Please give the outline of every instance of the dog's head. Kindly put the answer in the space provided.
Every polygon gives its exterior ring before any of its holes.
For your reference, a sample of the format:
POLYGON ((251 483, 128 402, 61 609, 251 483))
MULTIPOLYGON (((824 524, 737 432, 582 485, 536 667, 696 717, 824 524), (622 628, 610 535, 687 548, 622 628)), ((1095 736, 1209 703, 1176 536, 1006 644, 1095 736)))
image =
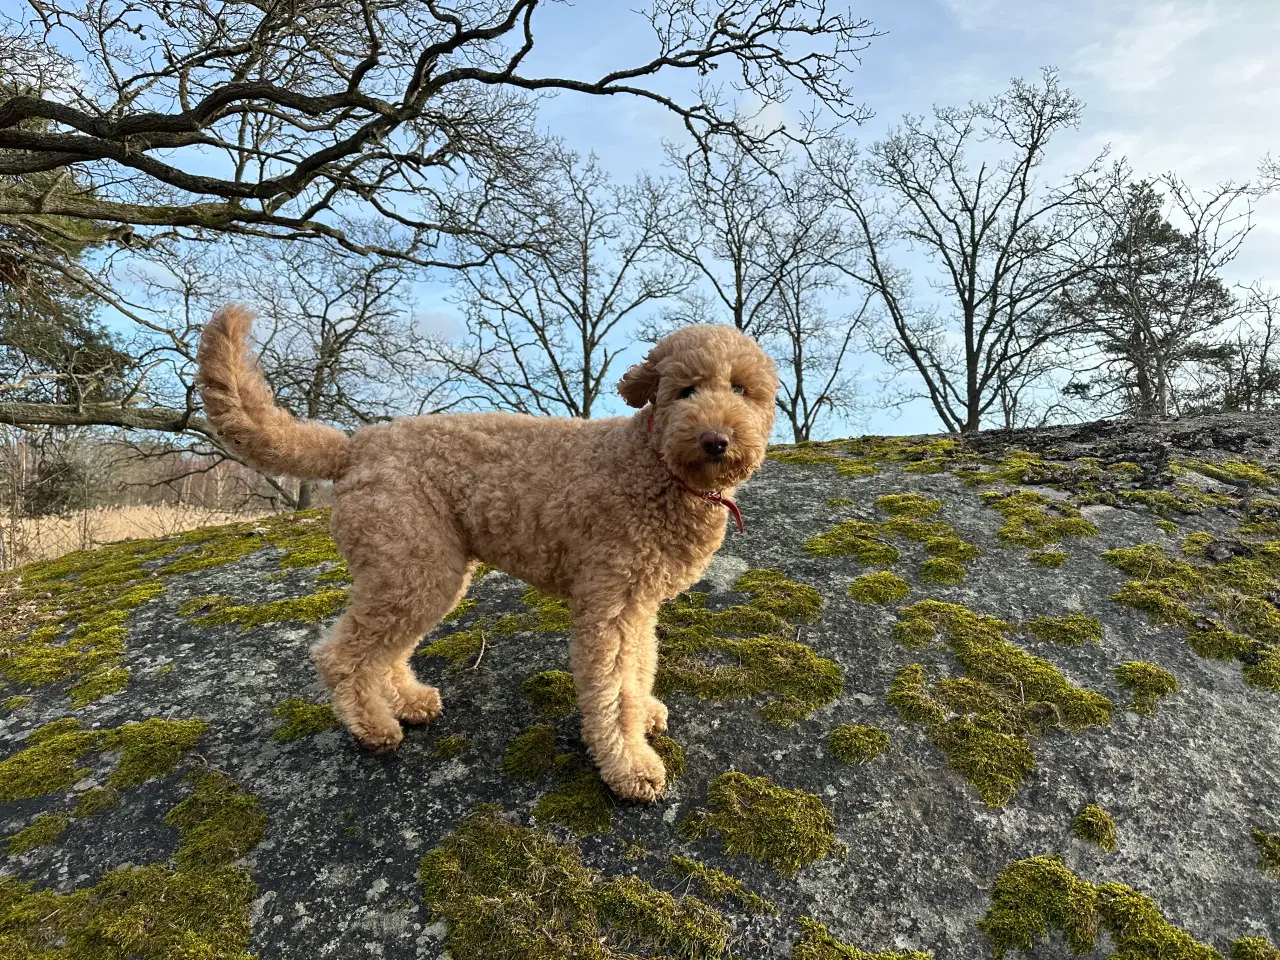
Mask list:
POLYGON ((679 330, 659 341, 643 362, 629 369, 618 385, 620 394, 630 406, 640 408, 653 404, 653 428, 666 464, 680 478, 697 489, 717 489, 736 485, 748 477, 763 461, 774 420, 778 380, 774 363, 754 341, 730 326, 694 325, 679 330))

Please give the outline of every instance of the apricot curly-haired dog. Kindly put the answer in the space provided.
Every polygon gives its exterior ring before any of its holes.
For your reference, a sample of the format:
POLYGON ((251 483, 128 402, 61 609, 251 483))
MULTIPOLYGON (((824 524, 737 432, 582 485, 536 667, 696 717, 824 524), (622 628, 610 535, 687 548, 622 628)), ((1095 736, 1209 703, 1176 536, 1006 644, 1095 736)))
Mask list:
POLYGON ((353 578, 348 608, 313 655, 339 717, 362 744, 374 750, 393 749, 403 738, 400 722, 427 723, 442 713, 439 691, 418 681, 408 663, 416 645, 464 596, 475 561, 481 559, 551 595, 569 598, 574 628, 570 657, 585 741, 605 782, 621 797, 651 802, 665 791, 665 766, 645 738, 666 729, 667 709, 652 693, 657 661, 655 625, 659 605, 697 581, 725 536, 732 490, 762 463, 772 426, 777 379, 774 364, 755 342, 729 326, 689 325, 662 340, 617 385, 636 415, 592 421, 499 413, 469 413, 408 417, 345 434, 333 427, 297 420, 277 406, 248 343, 253 314, 233 304, 217 312, 205 328, 198 354, 199 383, 206 412, 220 435, 246 461, 270 473, 333 481, 332 534, 353 578))

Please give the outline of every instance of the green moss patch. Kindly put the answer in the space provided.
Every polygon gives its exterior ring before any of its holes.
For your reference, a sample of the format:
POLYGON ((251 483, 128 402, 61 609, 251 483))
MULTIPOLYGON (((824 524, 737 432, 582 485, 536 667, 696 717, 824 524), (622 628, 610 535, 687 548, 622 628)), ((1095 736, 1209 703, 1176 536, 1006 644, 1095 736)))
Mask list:
POLYGON ((466 597, 458 602, 458 604, 447 614, 439 621, 443 624, 453 623, 470 613, 474 611, 479 601, 474 597, 466 597))
MULTIPOLYGON (((876 505, 888 515, 888 519, 873 522, 859 520, 847 521, 806 541, 804 548, 810 555, 821 557, 849 556, 866 565, 888 567, 900 560, 901 552, 891 540, 896 539, 922 544, 928 557, 921 567, 922 580, 929 583, 954 584, 963 581, 966 571, 962 562, 975 559, 981 553, 976 547, 963 541, 948 523, 927 519, 937 513, 941 506, 941 501, 916 494, 892 494, 877 498, 876 505)), ((878 581, 868 581, 869 588, 873 588, 878 581)))
POLYGON ((316 704, 299 697, 291 697, 272 708, 272 716, 281 721, 282 725, 272 733, 272 738, 279 740, 294 740, 337 728, 339 721, 329 704, 316 704))
POLYGON ((1062 566, 1069 559, 1069 555, 1060 551, 1046 550, 1034 551, 1028 555, 1028 560, 1035 566, 1048 569, 1055 569, 1062 566))
POLYGON ((930 683, 922 664, 912 664, 900 670, 891 685, 888 698, 906 722, 927 724, 931 741, 946 754, 952 767, 967 777, 985 803, 996 807, 1007 802, 1035 766, 1029 740, 1059 729, 1080 730, 1109 723, 1111 702, 1100 694, 1072 685, 1056 666, 1015 646, 1006 637, 1014 629, 1007 623, 954 604, 925 601, 903 609, 894 633, 905 646, 924 646, 940 640, 950 648, 965 675, 942 678, 930 683))
POLYGON ((431 757, 437 760, 448 760, 458 757, 467 750, 469 746, 467 738, 459 733, 440 738, 432 748, 431 757))
POLYGON ((244 791, 233 779, 218 771, 203 771, 191 776, 192 793, 166 815, 165 822, 179 830, 182 841, 175 858, 180 870, 212 871, 226 867, 247 853, 264 838, 267 819, 257 799, 244 791))
POLYGON ((1139 661, 1127 661, 1112 669, 1119 685, 1131 694, 1131 703, 1129 709, 1140 714, 1147 715, 1154 713, 1159 699, 1178 690, 1176 678, 1168 671, 1153 664, 1139 661))
POLYGON ((931 954, 918 951, 872 953, 841 942, 832 937, 825 926, 803 915, 798 920, 800 932, 792 947, 792 960, 930 960, 931 954))
POLYGON ((1079 838, 1097 846, 1105 852, 1114 852, 1117 848, 1117 835, 1114 821, 1105 810, 1094 804, 1088 804, 1076 817, 1073 824, 1073 832, 1079 838))
POLYGON ((0 802, 8 802, 40 796, 52 792, 65 789, 92 771, 78 765, 78 761, 99 743, 100 737, 97 733, 77 729, 79 724, 73 721, 71 726, 57 722, 45 726, 29 735, 26 748, 0 762, 0 802))
MULTIPOLYGON (((78 707, 125 688, 130 676, 120 663, 127 641, 127 620, 132 611, 164 594, 166 579, 227 564, 267 548, 278 552, 280 569, 330 565, 322 577, 346 573, 327 530, 327 510, 275 516, 266 520, 195 530, 155 540, 126 542, 30 565, 0 576, 0 678, 35 688, 75 680, 68 693, 78 707)), ((247 626, 284 620, 316 621, 340 611, 345 592, 337 590, 256 606, 236 605, 226 598, 208 597, 182 604, 181 612, 201 623, 241 622, 247 626)))
POLYGON ((195 746, 206 727, 205 722, 197 719, 178 721, 155 718, 109 730, 85 731, 74 718, 63 718, 33 732, 28 736, 26 748, 0 762, 0 802, 30 798, 67 788, 91 771, 77 765, 85 753, 119 751, 120 757, 107 783, 116 788, 130 787, 170 774, 184 754, 195 746))
POLYGON ((545 595, 530 586, 523 594, 522 601, 534 614, 536 619, 530 628, 545 632, 561 632, 568 631, 573 627, 568 600, 545 595))
POLYGON ((1280 592, 1280 540, 1234 545, 1226 562, 1192 562, 1205 557, 1216 539, 1210 534, 1191 534, 1183 541, 1183 557, 1170 557, 1160 546, 1149 544, 1108 551, 1102 557, 1133 578, 1122 585, 1111 599, 1144 612, 1153 622, 1188 628, 1187 644, 1202 657, 1239 660, 1246 683, 1263 689, 1280 691, 1280 612, 1269 599, 1280 592))
MULTIPOLYGON (((33 849, 54 845, 70 824, 71 816, 64 814, 43 813, 38 816, 34 822, 10 836, 6 844, 6 853, 11 856, 21 855, 33 849)), ((0 936, 0 946, 4 939, 0 936)))
POLYGON ((555 731, 549 724, 539 723, 528 728, 511 740, 501 765, 502 773, 522 779, 537 780, 555 768, 557 758, 555 731))
POLYGON ((1078 509, 1072 504, 1029 491, 1019 490, 1010 492, 992 491, 981 495, 982 502, 1002 515, 1005 522, 997 532, 998 540, 1030 548, 1040 549, 1064 539, 1094 536, 1098 533, 1097 527, 1083 518, 1078 509))
POLYGON ((555 730, 549 724, 541 723, 529 727, 511 741, 501 766, 502 772, 510 776, 535 781, 555 772, 557 784, 553 789, 539 798, 534 809, 534 819, 541 823, 556 823, 567 827, 578 835, 607 832, 611 827, 613 802, 608 790, 593 767, 577 754, 557 751, 555 730))
POLYGON ((923 582, 942 585, 955 585, 960 583, 965 579, 966 570, 963 565, 951 559, 940 557, 926 559, 921 565, 920 575, 923 582))
POLYGON ((554 789, 542 795, 536 802, 533 812, 534 820, 541 824, 560 824, 579 836, 606 833, 611 829, 613 801, 608 789, 593 768, 572 776, 564 777, 554 789))
POLYGON ((1231 960, 1280 960, 1280 950, 1264 938, 1241 937, 1232 941, 1229 947, 1228 956, 1231 960))
POLYGON ((888 751, 890 744, 888 735, 878 728, 871 726, 843 725, 833 729, 828 738, 828 743, 833 755, 843 763, 852 764, 870 762, 888 751))
POLYGON ((919 518, 935 515, 941 508, 941 501, 936 499, 912 493, 905 494, 892 494, 879 497, 876 501, 876 505, 891 516, 919 518))
POLYGON ((770 865, 784 876, 793 877, 805 866, 829 855, 835 845, 834 825, 829 811, 817 796, 781 787, 766 778, 752 777, 739 772, 729 772, 717 777, 708 787, 708 809, 697 810, 684 821, 682 828, 686 835, 694 838, 717 834, 729 854, 744 854, 770 865))
POLYGON ((952 561, 967 561, 977 558, 980 554, 978 548, 953 536, 929 536, 924 541, 925 552, 931 556, 952 561))
POLYGON ((564 671, 553 670, 540 672, 526 679, 522 685, 522 689, 529 698, 536 710, 544 717, 550 718, 563 717, 572 714, 576 706, 576 697, 572 675, 564 671))
POLYGON ((110 787, 94 788, 84 792, 81 796, 72 814, 73 818, 80 819, 87 817, 104 810, 113 808, 118 805, 120 794, 118 788, 110 787))
POLYGON ((822 599, 818 591, 811 586, 786 579, 780 571, 769 569, 753 569, 745 572, 735 582, 732 588, 751 595, 750 607, 790 621, 811 622, 819 617, 822 607, 822 599))
POLYGON ((81 681, 71 686, 68 691, 74 706, 83 707, 104 697, 121 691, 127 688, 131 674, 129 669, 115 665, 105 665, 84 677, 81 681))
POLYGON ((1121 960, 1221 960, 1219 953, 1168 922, 1148 897, 1121 883, 1092 884, 1071 872, 1058 857, 1049 855, 1019 860, 1004 869, 992 888, 992 906, 978 927, 990 938, 996 960, 1001 960, 1010 949, 1028 952, 1052 930, 1062 931, 1073 954, 1094 950, 1098 934, 1105 929, 1114 951, 1107 956, 1121 960))
POLYGON ((121 751, 121 757, 115 768, 108 777, 108 785, 119 788, 137 786, 149 780, 169 776, 186 753, 194 748, 207 727, 207 722, 198 719, 184 720, 171 720, 153 718, 137 723, 130 723, 101 734, 103 748, 121 751))
POLYGON ((1189 459, 1181 461, 1180 465, 1227 484, 1263 487, 1275 486, 1276 478, 1270 471, 1258 464, 1240 459, 1231 459, 1218 463, 1200 460, 1189 459))
POLYGON ((345 589, 327 589, 310 595, 290 598, 259 604, 234 604, 224 598, 219 598, 210 604, 202 614, 192 617, 193 624, 204 626, 238 624, 245 630, 264 625, 282 622, 318 623, 335 616, 343 610, 347 602, 349 592, 345 589))
POLYGON ((1280 833, 1271 833, 1255 828, 1252 835, 1253 840, 1259 852, 1259 867, 1270 876, 1280 877, 1280 833))
POLYGON ((687 763, 684 751, 680 744, 670 737, 659 734, 651 739, 650 744, 663 762, 668 781, 673 781, 684 775, 687 769, 687 763))
POLYGON ((686 593, 661 607, 658 619, 660 653, 656 688, 659 696, 678 689, 708 700, 729 701, 772 695, 761 711, 766 720, 788 726, 835 699, 843 687, 843 674, 836 663, 818 656, 811 647, 796 640, 796 622, 814 619, 821 610, 821 597, 812 587, 786 580, 778 571, 768 570, 747 571, 735 584, 735 589, 751 594, 750 602, 722 609, 707 608, 705 595, 686 593))
POLYGON ((850 596, 861 602, 883 604, 901 601, 909 595, 910 588, 907 582, 890 571, 881 571, 861 576, 851 583, 848 590, 850 596))
POLYGON ((703 897, 717 903, 736 901, 748 914, 778 914, 777 907, 748 889, 740 880, 696 860, 672 854, 669 861, 669 872, 677 878, 688 881, 696 886, 703 897))
POLYGON ((433 918, 445 924, 448 951, 455 957, 503 957, 512 960, 621 959, 626 949, 635 948, 698 960, 723 957, 728 947, 729 928, 721 913, 695 897, 676 898, 632 876, 606 878, 582 864, 577 848, 560 844, 544 832, 509 823, 493 807, 482 807, 470 815, 420 862, 419 877, 433 918))
POLYGON ((221 773, 205 772, 196 778, 192 795, 175 806, 165 820, 178 830, 181 840, 175 859, 177 866, 159 864, 110 870, 96 886, 65 894, 40 889, 11 877, 0 878, 0 939, 9 954, 19 957, 66 957, 81 960, 114 960, 123 956, 138 960, 247 960, 249 914, 257 889, 248 872, 233 863, 262 838, 264 818, 256 801, 221 773))
POLYGON ((892 566, 900 557, 899 550, 882 537, 878 525, 863 521, 845 521, 831 530, 818 535, 805 542, 804 549, 811 556, 822 557, 851 556, 859 562, 871 566, 892 566))
POLYGON ((1095 618, 1077 614, 1072 614, 1064 617, 1039 616, 1025 624, 1025 629, 1039 639, 1064 646, 1078 647, 1090 643, 1100 643, 1103 635, 1101 622, 1095 618))
POLYGON ((453 633, 433 641, 417 651, 415 656, 441 658, 449 661, 451 670, 459 670, 470 666, 476 662, 486 642, 483 625, 472 629, 453 633))

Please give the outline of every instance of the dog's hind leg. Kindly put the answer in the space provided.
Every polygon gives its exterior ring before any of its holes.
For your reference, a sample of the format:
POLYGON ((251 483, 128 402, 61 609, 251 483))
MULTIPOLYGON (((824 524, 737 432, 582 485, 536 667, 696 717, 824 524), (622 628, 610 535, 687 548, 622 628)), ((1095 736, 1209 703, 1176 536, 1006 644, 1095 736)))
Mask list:
POLYGON ((576 596, 574 604, 575 635, 571 648, 571 664, 582 720, 582 735, 605 783, 620 797, 647 802, 655 801, 665 791, 666 775, 662 760, 646 740, 650 719, 652 671, 647 668, 646 647, 653 644, 653 628, 656 610, 632 600, 606 596, 576 596))
POLYGON ((426 632, 433 628, 443 617, 449 613, 466 594, 475 562, 469 562, 457 590, 442 614, 420 631, 406 638, 400 655, 388 672, 392 709, 396 717, 405 723, 424 724, 436 719, 442 713, 442 702, 437 688, 424 684, 418 680, 410 663, 414 650, 426 632))
POLYGON ((439 691, 417 682, 406 660, 422 636, 452 608, 465 585, 470 563, 450 525, 400 508, 394 523, 387 523, 372 504, 359 512, 356 532, 334 528, 354 579, 349 605, 328 639, 313 649, 313 659, 329 690, 334 711, 359 742, 376 751, 392 750, 403 738, 398 716, 412 722, 425 722, 440 714, 439 691))

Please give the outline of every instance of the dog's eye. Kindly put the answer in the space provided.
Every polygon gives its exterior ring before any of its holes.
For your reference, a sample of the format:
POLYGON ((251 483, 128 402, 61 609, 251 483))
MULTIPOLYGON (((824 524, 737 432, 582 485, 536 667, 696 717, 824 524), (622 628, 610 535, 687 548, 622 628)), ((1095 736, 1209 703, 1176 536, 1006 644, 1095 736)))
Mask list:
POLYGON ((747 393, 746 389, 741 385, 736 383, 731 386, 734 393, 745 396, 747 393))
POLYGON ((679 398, 684 399, 693 395, 697 389, 697 385, 690 385, 681 390, 679 394, 679 398))

